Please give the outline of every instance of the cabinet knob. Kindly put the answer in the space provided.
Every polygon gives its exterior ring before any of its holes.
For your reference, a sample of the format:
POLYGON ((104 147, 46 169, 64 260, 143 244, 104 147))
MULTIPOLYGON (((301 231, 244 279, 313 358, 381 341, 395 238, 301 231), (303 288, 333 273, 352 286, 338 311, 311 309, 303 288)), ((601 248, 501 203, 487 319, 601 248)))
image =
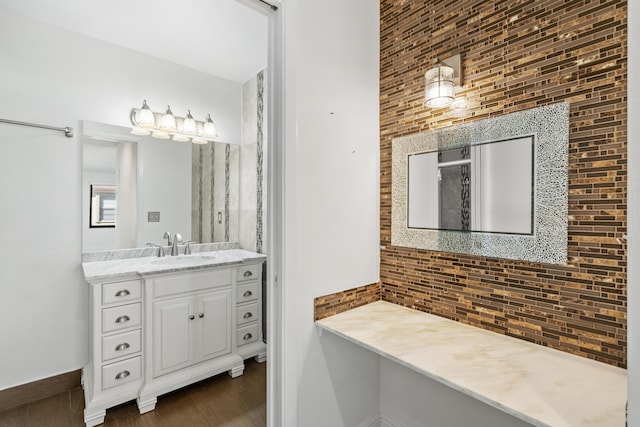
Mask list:
POLYGON ((245 271, 243 275, 244 277, 248 277, 252 276, 252 272, 250 271, 245 271))
POLYGON ((128 370, 124 370, 124 371, 118 373, 115 377, 116 380, 120 380, 124 379, 129 376, 130 376, 130 372, 128 370))
POLYGON ((125 342, 120 344, 115 347, 115 351, 122 351, 127 349, 131 347, 130 346, 129 344, 125 342))
POLYGON ((204 317, 204 313, 200 313, 199 316, 199 318, 203 318, 204 317))
POLYGON ((243 317, 245 319, 251 318, 253 316, 251 312, 248 312, 244 314, 243 317))
POLYGON ((250 291, 246 291, 245 293, 244 291, 243 297, 246 297, 244 298, 252 296, 252 292, 250 291))
POLYGON ((131 320, 129 316, 125 315, 118 317, 115 321, 115 323, 125 323, 131 320))
POLYGON ((126 289, 123 289, 119 291, 114 295, 117 297, 121 297, 130 295, 130 291, 126 289))
POLYGON ((194 315, 190 315, 189 318, 189 320, 194 320, 195 318, 195 316, 194 315))
POLYGON ((250 333, 248 333, 244 335, 243 340, 248 340, 252 338, 252 334, 250 333))

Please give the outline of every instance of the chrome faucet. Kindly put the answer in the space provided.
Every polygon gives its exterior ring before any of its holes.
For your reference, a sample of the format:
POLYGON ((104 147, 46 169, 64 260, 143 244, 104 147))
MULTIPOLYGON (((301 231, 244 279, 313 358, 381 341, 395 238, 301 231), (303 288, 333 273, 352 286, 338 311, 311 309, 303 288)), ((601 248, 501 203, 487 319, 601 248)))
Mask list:
POLYGON ((171 256, 175 256, 179 255, 178 244, 183 242, 182 241, 182 237, 179 233, 175 233, 171 244, 171 256))
POLYGON ((167 230, 162 237, 167 239, 167 246, 172 246, 172 242, 170 233, 167 230))

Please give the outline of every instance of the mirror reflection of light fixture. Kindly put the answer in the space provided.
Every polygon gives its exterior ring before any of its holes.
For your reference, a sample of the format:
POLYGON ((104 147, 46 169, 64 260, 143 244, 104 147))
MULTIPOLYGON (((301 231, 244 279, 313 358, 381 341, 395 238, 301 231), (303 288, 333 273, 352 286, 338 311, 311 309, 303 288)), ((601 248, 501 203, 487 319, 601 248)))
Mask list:
POLYGON ((175 141, 182 142, 192 142, 196 144, 205 144, 211 141, 216 141, 218 136, 215 125, 209 114, 205 121, 195 121, 189 109, 185 118, 174 116, 168 105, 165 113, 157 113, 152 111, 144 99, 142 107, 138 109, 135 108, 131 110, 130 119, 133 126, 131 133, 135 135, 144 136, 150 135, 155 138, 162 139, 167 139, 171 138, 175 141))
POLYGON ((462 82, 461 71, 461 59, 459 54, 449 58, 445 59, 441 61, 435 60, 433 67, 426 71, 425 76, 426 81, 425 92, 425 106, 432 108, 440 108, 448 106, 453 103, 455 96, 454 86, 460 86, 462 82))

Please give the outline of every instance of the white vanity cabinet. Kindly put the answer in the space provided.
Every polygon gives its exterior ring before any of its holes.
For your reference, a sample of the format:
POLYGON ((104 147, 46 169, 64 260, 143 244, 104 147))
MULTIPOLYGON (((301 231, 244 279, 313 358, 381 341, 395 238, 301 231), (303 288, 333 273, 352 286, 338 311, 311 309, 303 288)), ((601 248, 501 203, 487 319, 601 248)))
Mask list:
POLYGON ((242 266, 236 269, 237 276, 236 299, 237 297, 236 316, 236 340, 238 353, 245 359, 255 356, 256 361, 262 363, 266 358, 266 346, 263 341, 262 330, 262 265, 260 264, 242 266))
MULTIPOLYGON (((84 421, 90 427, 103 423, 107 408, 135 399, 141 414, 154 409, 158 396, 226 371, 234 378, 243 374, 245 358, 254 357, 261 363, 266 359, 266 345, 262 339, 262 304, 261 285, 263 256, 252 262, 230 263, 192 268, 173 268, 170 272, 146 271, 115 280, 99 280, 86 275, 90 285, 91 305, 90 310, 91 332, 90 360, 83 370, 83 384, 86 404, 84 421)), ((85 273, 93 266, 83 266, 85 273)))
POLYGON ((83 370, 82 380, 85 396, 86 407, 84 420, 88 427, 103 423, 107 408, 136 398, 143 379, 142 357, 142 281, 138 279, 109 282, 101 282, 91 283, 90 292, 90 361, 83 370))
POLYGON ((148 355, 147 359, 152 361, 153 371, 151 375, 155 378, 194 364, 231 353, 233 295, 232 294, 232 270, 220 270, 151 278, 146 281, 153 296, 151 319, 153 326, 151 341, 153 352, 148 355))

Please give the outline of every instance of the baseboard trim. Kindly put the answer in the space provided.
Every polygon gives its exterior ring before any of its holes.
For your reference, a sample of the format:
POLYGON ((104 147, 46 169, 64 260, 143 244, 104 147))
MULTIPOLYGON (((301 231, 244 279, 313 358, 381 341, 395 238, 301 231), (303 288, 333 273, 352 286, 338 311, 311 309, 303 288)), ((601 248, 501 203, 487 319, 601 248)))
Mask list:
POLYGON ((47 398, 73 389, 81 386, 81 370, 77 370, 58 375, 2 390, 0 390, 0 412, 6 411, 15 407, 47 398))

